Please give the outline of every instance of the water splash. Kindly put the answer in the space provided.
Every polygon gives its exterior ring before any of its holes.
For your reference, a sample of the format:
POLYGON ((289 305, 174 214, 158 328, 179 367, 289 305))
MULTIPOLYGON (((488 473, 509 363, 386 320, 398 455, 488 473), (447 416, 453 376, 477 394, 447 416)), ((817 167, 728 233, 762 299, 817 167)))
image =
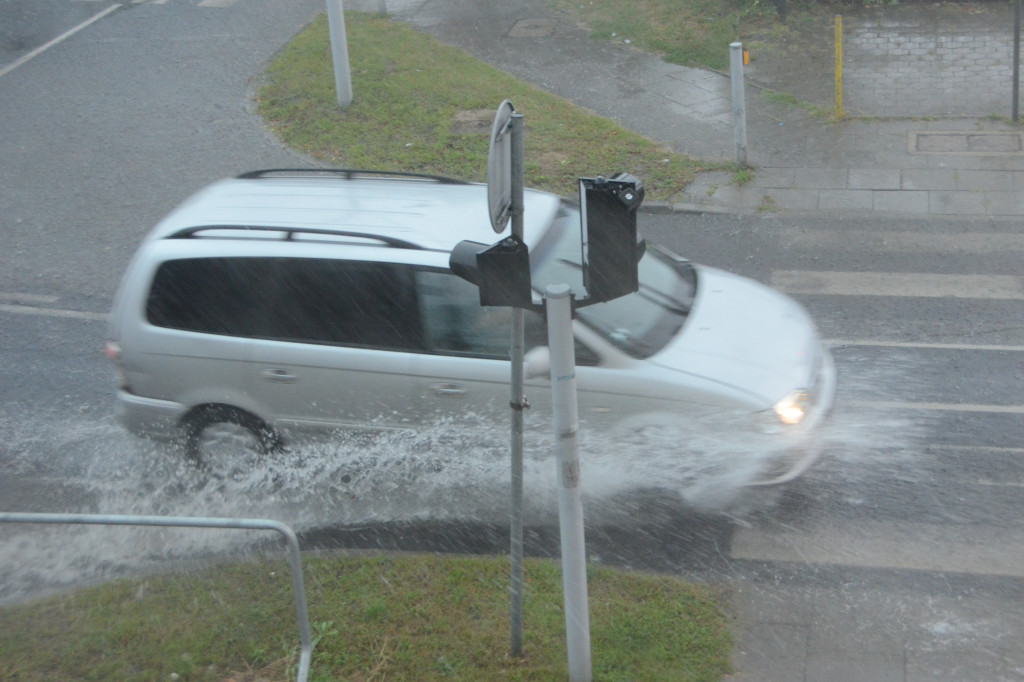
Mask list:
MULTIPOLYGON (((0 459, 7 469, 4 510, 117 514, 272 518, 299 530, 425 520, 507 525, 509 514, 509 426, 469 414, 415 431, 346 434, 296 445, 254 467, 205 472, 190 465, 173 448, 128 436, 110 416, 97 419, 34 414, 18 419, 9 414, 0 427, 0 459), (26 489, 46 491, 44 498, 13 495, 22 480, 26 489)), ((737 432, 728 418, 685 423, 663 419, 607 431, 581 424, 580 445, 587 523, 635 527, 635 491, 656 490, 699 510, 737 510, 737 504, 754 498, 747 489, 777 452, 779 443, 754 430, 737 432)), ((156 568, 166 561, 243 551, 268 535, 248 531, 48 526, 0 526, 0 599, 18 598, 41 587, 97 580, 127 570, 156 568)), ((557 495, 551 422, 542 415, 529 415, 524 456, 525 523, 548 526, 557 523, 557 495)), ((829 476, 839 463, 842 475, 855 476, 866 454, 882 452, 888 433, 907 434, 906 424, 846 413, 821 434, 830 455, 829 476)))

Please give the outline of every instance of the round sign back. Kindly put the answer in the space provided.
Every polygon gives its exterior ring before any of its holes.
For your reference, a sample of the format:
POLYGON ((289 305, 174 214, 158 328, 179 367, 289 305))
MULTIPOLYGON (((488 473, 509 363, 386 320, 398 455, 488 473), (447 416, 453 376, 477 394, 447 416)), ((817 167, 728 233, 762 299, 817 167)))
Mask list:
POLYGON ((510 121, 515 110, 510 101, 505 99, 499 106, 492 126, 488 159, 487 183, 488 189, 488 204, 491 223, 496 234, 503 232, 509 219, 512 201, 511 164, 512 158, 510 121))

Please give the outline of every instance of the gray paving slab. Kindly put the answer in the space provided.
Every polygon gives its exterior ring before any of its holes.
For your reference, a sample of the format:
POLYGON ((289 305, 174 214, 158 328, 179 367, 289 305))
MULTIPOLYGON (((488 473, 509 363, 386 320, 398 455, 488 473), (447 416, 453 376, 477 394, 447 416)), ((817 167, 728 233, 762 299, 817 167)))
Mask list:
POLYGON ((794 188, 809 189, 846 189, 848 180, 848 170, 844 168, 799 168, 795 170, 794 188))
POLYGON ((896 190, 901 188, 901 176, 900 169, 882 168, 850 168, 848 172, 848 188, 853 189, 886 190, 896 190))
POLYGON ((873 210, 885 213, 910 213, 921 214, 930 212, 930 195, 926 191, 898 190, 896 191, 874 191, 873 196, 873 210))
POLYGON ((957 171, 949 169, 914 168, 914 169, 901 169, 901 188, 905 190, 935 190, 952 191, 957 189, 957 171))
POLYGON ((870 190, 830 189, 819 190, 817 208, 824 210, 870 210, 874 208, 874 193, 870 190))

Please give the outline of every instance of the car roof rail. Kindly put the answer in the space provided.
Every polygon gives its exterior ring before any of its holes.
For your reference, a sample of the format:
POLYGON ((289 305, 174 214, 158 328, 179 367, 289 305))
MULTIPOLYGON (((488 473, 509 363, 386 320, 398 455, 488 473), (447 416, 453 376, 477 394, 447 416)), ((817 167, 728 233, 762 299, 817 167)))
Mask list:
POLYGON ((341 176, 349 180, 359 177, 368 177, 401 178, 433 181, 443 184, 455 184, 459 185, 470 184, 465 181, 443 176, 410 172, 332 168, 272 168, 246 172, 238 175, 237 179, 250 180, 282 175, 310 175, 341 176))
POLYGON ((421 245, 408 241, 389 236, 370 233, 341 230, 301 227, 287 227, 268 225, 245 225, 212 224, 187 227, 167 235, 166 239, 179 239, 202 238, 201 232, 214 231, 262 232, 284 234, 280 241, 298 241, 295 235, 310 235, 328 237, 338 237, 379 242, 389 247, 416 250, 426 250, 421 245))

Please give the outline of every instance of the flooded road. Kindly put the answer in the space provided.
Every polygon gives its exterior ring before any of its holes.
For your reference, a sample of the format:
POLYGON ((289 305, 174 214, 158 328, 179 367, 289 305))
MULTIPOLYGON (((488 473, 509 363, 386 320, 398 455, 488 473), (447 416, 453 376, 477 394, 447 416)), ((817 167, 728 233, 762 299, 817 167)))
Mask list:
MULTIPOLYGON (((828 217, 678 215, 642 216, 647 237, 692 258, 786 288, 808 308, 833 347, 841 385, 823 459, 800 480, 781 489, 743 489, 759 451, 740 441, 716 447, 691 427, 618 442, 584 430, 581 441, 588 554, 597 563, 691 577, 724 585, 736 615, 737 665, 752 680, 1023 680, 1024 423, 1024 313, 1011 288, 956 290, 976 277, 1020 278, 1024 240, 1015 222, 867 219, 843 221, 828 217), (942 295, 923 276, 940 277, 942 295), (691 457, 680 467, 680 444, 691 457)), ((226 13, 172 2, 146 3, 116 13, 51 60, 33 61, 4 76, 1 126, 4 249, 0 277, 0 499, 9 511, 269 517, 292 524, 306 546, 501 553, 507 549, 507 428, 434 429, 388 440, 344 440, 294 451, 256 471, 203 477, 161 448, 128 437, 114 421, 111 370, 102 354, 110 295, 130 253, 157 216, 201 184, 245 169, 297 163, 249 113, 247 79, 323 4, 291 3, 250 12, 240 2, 226 13)), ((20 599, 52 589, 202 557, 243 556, 267 547, 264 536, 236 531, 0 527, 0 600, 20 599)), ((557 509, 547 426, 539 415, 530 415, 527 464, 527 552, 542 557, 558 553, 557 509)))

